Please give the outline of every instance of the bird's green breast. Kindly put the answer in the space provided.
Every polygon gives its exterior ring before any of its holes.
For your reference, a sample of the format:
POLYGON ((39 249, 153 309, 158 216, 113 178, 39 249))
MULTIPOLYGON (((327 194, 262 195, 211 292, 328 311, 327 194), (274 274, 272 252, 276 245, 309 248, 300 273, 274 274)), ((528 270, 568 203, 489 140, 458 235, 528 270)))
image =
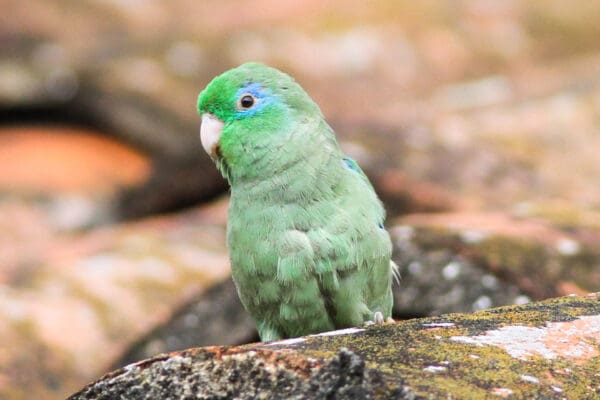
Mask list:
MULTIPOLYGON (((333 293, 338 290, 342 279, 355 280, 357 293, 368 287, 374 266, 384 289, 389 286, 389 264, 391 246, 388 234, 381 226, 384 211, 369 183, 361 176, 344 165, 343 156, 336 147, 328 154, 318 152, 306 159, 290 164, 287 169, 267 181, 233 185, 229 214, 228 237, 233 277, 244 305, 258 321, 268 320, 284 327, 286 336, 294 336, 333 329, 343 320, 345 325, 362 323, 363 317, 339 315, 339 321, 332 320, 323 310, 324 292, 333 293), (356 268, 363 270, 351 276, 346 272, 356 268)), ((357 313, 354 308, 348 313, 357 313)))

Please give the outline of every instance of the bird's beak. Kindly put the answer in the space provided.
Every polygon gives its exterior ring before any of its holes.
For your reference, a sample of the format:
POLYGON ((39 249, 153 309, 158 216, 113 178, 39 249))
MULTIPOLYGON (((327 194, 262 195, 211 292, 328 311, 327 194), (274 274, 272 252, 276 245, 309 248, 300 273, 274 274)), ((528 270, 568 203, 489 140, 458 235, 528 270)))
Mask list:
POLYGON ((209 113, 204 113, 202 116, 202 120, 200 130, 200 136, 202 145, 205 150, 212 158, 216 158, 217 151, 220 137, 223 129, 224 123, 213 115, 209 113))

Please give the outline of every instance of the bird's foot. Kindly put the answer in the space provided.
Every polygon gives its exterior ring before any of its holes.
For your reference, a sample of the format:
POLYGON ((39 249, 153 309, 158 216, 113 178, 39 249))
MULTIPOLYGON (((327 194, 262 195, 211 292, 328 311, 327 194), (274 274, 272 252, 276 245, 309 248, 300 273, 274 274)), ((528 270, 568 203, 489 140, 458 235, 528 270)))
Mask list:
POLYGON ((373 320, 371 320, 365 321, 365 326, 378 325, 382 325, 384 322, 383 314, 381 312, 377 311, 378 312, 375 312, 373 316, 373 320))
POLYGON ((365 326, 378 325, 388 324, 392 324, 396 322, 393 318, 389 317, 385 319, 384 318, 382 313, 378 311, 376 312, 375 312, 373 316, 373 320, 371 320, 365 321, 365 326))

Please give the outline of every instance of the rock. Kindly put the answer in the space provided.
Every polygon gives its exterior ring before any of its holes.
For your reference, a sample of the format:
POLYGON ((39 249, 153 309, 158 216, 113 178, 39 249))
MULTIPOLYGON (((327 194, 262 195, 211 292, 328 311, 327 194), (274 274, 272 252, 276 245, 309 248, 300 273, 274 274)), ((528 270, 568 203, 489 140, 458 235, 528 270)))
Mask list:
POLYGON ((129 91, 126 87, 117 86, 111 81, 88 80, 87 85, 72 102, 72 108, 83 115, 87 115, 107 132, 126 143, 130 143, 146 153, 153 163, 150 178, 141 184, 125 188, 116 203, 116 216, 123 219, 132 219, 191 206, 200 202, 209 200, 226 191, 227 185, 210 159, 201 148, 198 135, 199 117, 193 115, 183 118, 175 112, 159 102, 148 101, 146 97, 129 91))
POLYGON ((391 215, 398 215, 422 212, 447 212, 460 208, 461 200, 440 186, 435 184, 419 181, 397 170, 390 169, 382 172, 374 172, 372 176, 372 182, 377 191, 380 195, 381 199, 386 205, 386 211, 391 215))
POLYGON ((596 372, 600 348, 594 338, 600 336, 600 294, 591 294, 585 297, 569 296, 526 305, 497 308, 468 315, 455 314, 362 328, 353 328, 300 338, 236 347, 208 347, 191 349, 158 356, 112 372, 68 398, 74 400, 123 398, 138 399, 162 398, 166 399, 263 398, 436 399, 497 396, 523 398, 562 398, 566 394, 577 393, 578 398, 591 398, 599 393, 600 377, 596 372))
POLYGON ((398 3, 389 7, 353 8, 339 12, 340 29, 332 31, 306 22, 326 18, 328 7, 291 5, 261 0, 261 6, 236 8, 228 4, 134 3, 116 2, 80 5, 75 13, 67 0, 40 0, 33 5, 7 0, 12 13, 0 26, 0 121, 15 123, 21 120, 85 124, 140 150, 153 162, 150 180, 126 191, 118 202, 118 217, 131 218, 177 209, 215 197, 227 189, 208 157, 201 151, 198 139, 199 118, 194 107, 198 92, 213 76, 234 65, 253 58, 290 71, 319 104, 341 140, 359 143, 378 159, 377 169, 393 172, 395 176, 374 180, 393 213, 455 209, 444 205, 447 192, 463 203, 489 208, 508 207, 525 198, 550 197, 572 202, 580 209, 593 209, 600 195, 595 182, 600 180, 596 159, 597 138, 598 50, 593 39, 597 29, 588 16, 598 14, 598 6, 575 7, 504 4, 500 6, 486 2, 462 3, 451 10, 443 7, 398 3), (360 27, 355 26, 355 15, 370 15, 360 27), (460 28, 446 22, 458 18, 465 23, 460 28), (420 29, 414 29, 414 15, 420 15, 420 29), (390 188, 390 181, 402 185, 390 188), (83 42, 80 37, 95 37, 83 42))
POLYGON ((395 245, 395 253, 394 260, 399 268, 401 280, 393 285, 394 295, 394 317, 399 318, 407 318, 436 315, 455 312, 471 312, 502 305, 516 304, 531 300, 526 292, 513 283, 487 269, 483 266, 452 248, 445 245, 442 239, 439 246, 425 247, 422 242, 423 238, 433 234, 429 232, 423 232, 417 227, 404 225, 391 228, 391 235, 395 245))
POLYGON ((395 225, 390 229, 395 246, 395 258, 403 276, 396 291, 396 311, 401 315, 419 315, 443 312, 469 311, 485 306, 516 304, 533 299, 541 299, 574 293, 581 294, 600 288, 600 276, 596 268, 600 263, 600 255, 597 245, 600 235, 598 231, 587 226, 562 228, 557 224, 537 218, 524 218, 502 213, 479 213, 457 212, 434 214, 413 214, 395 220, 395 225))
POLYGON ((171 318, 144 336, 127 351, 114 366, 115 368, 162 353, 193 347, 213 345, 232 345, 246 343, 259 340, 255 325, 253 320, 243 307, 240 301, 234 284, 231 279, 227 279, 221 283, 215 285, 187 304, 177 310, 171 318))
MULTIPOLYGON (((210 207, 210 216, 193 211, 110 228, 109 223, 190 207, 226 192, 226 185, 200 146, 195 102, 199 91, 213 76, 243 61, 259 60, 290 72, 318 103, 350 155, 357 158, 385 202, 398 251, 396 256, 404 275, 397 293, 395 311, 404 317, 464 311, 570 293, 584 293, 598 288, 600 170, 598 166, 600 89, 597 15, 600 9, 595 2, 499 2, 482 1, 457 2, 453 7, 427 2, 387 2, 381 7, 357 1, 332 13, 331 5, 316 1, 300 2, 257 0, 253 3, 169 1, 103 1, 75 3, 69 0, 4 0, 5 12, 0 18, 0 124, 66 124, 86 127, 140 154, 147 164, 143 179, 117 179, 129 163, 96 144, 81 163, 59 172, 61 180, 86 174, 93 160, 109 161, 90 182, 113 181, 114 198, 54 193, 42 198, 5 189, 0 192, 0 318, 0 397, 19 400, 24 397, 60 398, 121 358, 133 343, 141 346, 128 354, 134 358, 155 350, 168 350, 202 341, 190 320, 206 317, 204 290, 227 279, 222 270, 192 268, 227 264, 222 237, 224 209, 210 207), (394 217, 417 212, 453 213, 455 217, 427 215, 398 220, 394 217), (399 246, 405 225, 413 232, 404 249, 399 246), (501 223, 502 229, 482 230, 482 223, 501 223), (479 221, 467 220, 466 213, 483 213, 479 221), (489 217, 490 212, 505 214, 501 219, 489 217)), ((246 323, 222 338, 233 341, 247 334, 246 323)), ((2 135, 2 169, 13 148, 2 135)), ((490 390, 493 395, 508 396, 513 389, 501 386, 490 390)), ((37 160, 49 172, 58 167, 40 156, 37 160)), ((541 378, 524 372, 523 385, 541 378)), ((427 365, 433 374, 444 365, 427 365)))
MULTIPOLYGON (((0 398, 17 399, 29 396, 44 398, 62 398, 79 386, 120 359, 133 343, 170 319, 179 307, 203 296, 206 290, 229 278, 229 264, 224 242, 222 202, 211 205, 205 210, 201 208, 178 214, 147 219, 135 223, 116 225, 74 235, 72 231, 58 229, 47 220, 43 210, 26 208, 22 202, 4 200, 0 202, 1 227, 0 266, 0 318, 3 322, 0 327, 2 363, 0 367, 0 398)), ((221 309, 205 310, 203 317, 211 319, 211 329, 195 328, 195 339, 215 344, 219 337, 235 343, 236 338, 247 338, 249 327, 245 316, 240 316, 237 326, 229 319, 239 314, 235 305, 221 309), (215 333, 216 321, 223 321, 222 327, 228 329, 228 336, 215 333), (211 317, 210 311, 232 314, 211 317)))
POLYGON ((150 174, 150 162, 143 154, 113 139, 103 136, 100 132, 59 126, 40 126, 30 125, 18 127, 5 127, 0 130, 0 158, 2 162, 0 169, 0 192, 44 196, 77 195, 88 198, 92 201, 101 202, 103 198, 112 196, 122 187, 143 185, 150 174), (120 168, 113 167, 120 164, 120 168))
POLYGON ((197 399, 234 398, 269 398, 273 397, 295 399, 305 398, 364 399, 374 398, 375 392, 382 383, 381 375, 375 370, 367 368, 363 359, 344 347, 338 354, 315 369, 316 363, 308 361, 299 366, 287 364, 285 357, 274 357, 267 352, 255 351, 230 353, 226 350, 220 355, 211 352, 203 353, 201 349, 192 349, 181 352, 177 355, 162 356, 126 367, 130 371, 122 375, 117 372, 115 378, 99 384, 90 390, 71 398, 90 399, 111 399, 121 396, 131 399, 182 399, 192 396, 197 399))

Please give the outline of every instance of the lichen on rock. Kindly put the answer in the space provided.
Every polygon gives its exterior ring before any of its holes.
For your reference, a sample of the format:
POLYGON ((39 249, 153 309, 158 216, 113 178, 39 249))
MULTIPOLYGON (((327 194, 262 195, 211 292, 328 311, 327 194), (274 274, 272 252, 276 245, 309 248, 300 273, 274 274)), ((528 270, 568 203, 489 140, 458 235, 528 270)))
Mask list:
POLYGON ((349 329, 295 339, 233 347, 207 347, 186 350, 156 357, 121 369, 109 374, 72 396, 70 400, 126 398, 135 400, 155 398, 174 399, 278 398, 295 399, 311 398, 344 399, 408 399, 485 398, 493 396, 514 396, 518 398, 563 398, 565 393, 575 394, 573 398, 593 398, 598 395, 600 359, 600 294, 591 294, 584 297, 570 296, 522 305, 501 307, 469 314, 452 314, 357 329, 349 329))

